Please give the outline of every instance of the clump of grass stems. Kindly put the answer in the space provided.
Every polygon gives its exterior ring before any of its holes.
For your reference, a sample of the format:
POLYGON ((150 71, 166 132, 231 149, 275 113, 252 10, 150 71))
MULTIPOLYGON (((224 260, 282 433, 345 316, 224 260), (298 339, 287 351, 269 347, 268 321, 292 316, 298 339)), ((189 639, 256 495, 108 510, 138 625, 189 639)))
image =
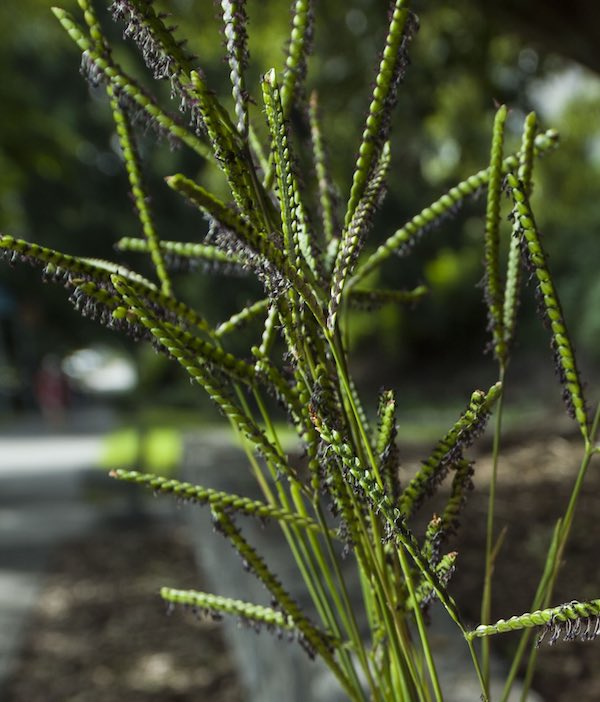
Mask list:
POLYGON ((443 700, 443 693, 426 623, 426 609, 437 599, 464 638, 484 699, 490 699, 489 635, 510 631, 523 632, 501 699, 507 699, 520 665, 528 658, 525 695, 537 657, 530 630, 539 626, 551 639, 594 638, 600 630, 600 600, 549 605, 582 483, 595 448, 599 413, 590 421, 570 338, 530 204, 535 160, 558 143, 555 131, 538 132, 535 114, 527 116, 518 152, 505 155, 506 106, 499 107, 494 123, 489 166, 456 185, 373 249, 369 237, 393 158, 389 138, 395 101, 409 63, 408 53, 419 24, 407 0, 391 2, 388 26, 344 210, 330 175, 317 95, 306 90, 314 11, 311 0, 292 1, 292 29, 282 69, 265 71, 260 87, 248 85, 247 17, 244 0, 222 0, 220 5, 231 84, 232 109, 214 93, 200 67, 149 0, 115 0, 110 7, 156 79, 167 81, 184 117, 174 116, 117 63, 90 1, 79 0, 81 19, 55 7, 53 13, 82 52, 82 71, 94 86, 106 89, 142 234, 121 239, 118 249, 149 255, 157 280, 151 281, 118 263, 79 258, 2 234, 0 248, 7 258, 39 266, 47 279, 64 284, 79 311, 154 347, 180 365, 220 408, 238 434, 263 496, 259 500, 131 470, 114 470, 112 476, 210 507, 216 526, 272 596, 272 608, 201 592, 162 588, 161 597, 170 604, 186 603, 215 616, 234 615, 269 631, 289 633, 313 657, 322 658, 352 701, 443 700), (407 256, 415 243, 481 191, 488 194, 482 245, 491 350, 498 366, 498 381, 488 390, 475 390, 466 407, 405 486, 399 485, 396 413, 400 401, 390 388, 380 392, 377 428, 371 428, 350 373, 345 333, 352 308, 418 303, 426 288, 386 290, 358 286, 394 252, 407 256), (569 504, 557 522, 531 612, 491 623, 492 579, 495 558, 494 501, 500 450, 502 399, 514 340, 523 270, 534 280, 542 318, 547 325, 567 408, 581 430, 584 454, 569 504), (180 242, 162 238, 153 217, 136 140, 140 126, 183 147, 220 169, 231 193, 225 201, 185 174, 170 174, 165 182, 210 221, 211 241, 180 242), (469 629, 449 589, 458 555, 448 543, 458 528, 475 467, 466 453, 495 412, 493 473, 490 493, 481 624, 469 629), (254 274, 264 289, 263 296, 215 327, 177 296, 172 267, 183 260, 254 274), (277 522, 314 604, 314 612, 305 613, 244 534, 242 516, 277 522), (358 569, 369 631, 360 631, 340 565, 342 551, 358 569), (298 173, 297 142, 289 116, 297 108, 309 118, 313 163, 308 173, 298 173), (414 517, 450 475, 451 489, 442 513, 433 515, 422 539, 415 533, 414 517), (305 461, 287 456, 267 397, 276 398, 305 453, 305 461), (244 325, 254 325, 257 341, 245 359, 228 352, 228 340, 244 325), (512 228, 506 264, 501 259, 503 191, 512 201, 512 228), (485 644, 478 653, 473 640, 482 637, 485 644), (324 517, 327 502, 334 517, 324 517))

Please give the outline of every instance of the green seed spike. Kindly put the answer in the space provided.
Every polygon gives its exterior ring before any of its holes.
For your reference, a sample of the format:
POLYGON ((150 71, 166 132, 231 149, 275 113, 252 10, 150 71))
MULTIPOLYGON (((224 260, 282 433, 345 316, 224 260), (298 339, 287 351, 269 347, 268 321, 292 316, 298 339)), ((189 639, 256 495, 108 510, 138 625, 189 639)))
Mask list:
POLYGON ((390 162, 390 144, 386 141, 381 152, 380 157, 348 226, 343 233, 337 254, 332 275, 330 303, 328 313, 328 326, 332 332, 335 327, 338 311, 347 281, 353 270, 371 224, 374 213, 380 203, 390 162))
POLYGON ((323 230, 326 246, 332 241, 338 228, 335 212, 335 204, 337 197, 335 189, 330 173, 326 155, 326 151, 323 139, 319 114, 317 93, 313 91, 310 98, 309 107, 309 117, 314 164, 317 181, 323 230))
POLYGON ((430 292, 426 286, 418 286, 412 290, 374 290, 352 289, 348 290, 348 301, 351 307, 358 309, 375 310, 387 304, 411 304, 417 302, 430 292))
MULTIPOLYGON (((340 523, 337 534, 338 538, 346 542, 350 548, 361 543, 361 522, 359 518, 360 514, 356 511, 356 503, 352 501, 353 488, 347 482, 344 478, 343 472, 336 468, 335 470, 329 470, 327 477, 328 490, 336 511, 340 516, 340 523)), ((318 467, 313 474, 313 483, 318 490, 321 485, 322 480, 318 467)))
POLYGON ((507 114, 507 107, 503 104, 497 111, 495 116, 490 160, 486 215, 484 258, 485 265, 484 292, 488 313, 489 328, 492 333, 492 345, 494 356, 504 366, 506 359, 506 347, 504 338, 503 319, 503 293, 501 286, 499 264, 499 237, 502 176, 502 163, 504 139, 504 131, 507 114))
POLYGON ((261 342, 256 355, 259 359, 268 357, 275 341, 277 329, 276 328, 276 322, 278 318, 278 312, 277 305, 271 304, 265 323, 261 340, 261 342))
POLYGON ((384 390, 379 397, 378 412, 378 418, 379 422, 376 449, 377 454, 381 456, 394 438, 396 433, 396 402, 395 395, 393 390, 384 390))
POLYGON ((572 601, 555 607, 511 617, 507 620, 501 619, 494 624, 488 625, 481 625, 466 634, 467 638, 471 639, 536 627, 545 626, 553 632, 551 644, 563 633, 565 640, 573 640, 577 638, 588 640, 595 638, 600 632, 600 599, 582 602, 572 601))
POLYGON ((103 34, 94 9, 90 2, 87 0, 77 0, 79 7, 84 11, 84 18, 90 32, 90 36, 94 42, 98 50, 108 53, 109 47, 103 34))
POLYGON ((123 307, 121 298, 114 294, 111 288, 102 287, 89 280, 72 278, 68 283, 68 287, 73 287, 73 291, 69 298, 74 307, 82 316, 93 319, 112 329, 125 332, 131 337, 137 340, 147 337, 147 332, 138 322, 137 318, 133 315, 128 314, 128 310, 123 307))
MULTIPOLYGON (((328 366, 322 362, 317 365, 315 372, 316 377, 313 392, 314 396, 311 401, 310 411, 323 419, 326 423, 334 421, 334 418, 341 416, 343 410, 340 397, 339 392, 334 380, 335 377, 328 366)), ((317 418, 316 422, 321 421, 317 418)))
POLYGON ((514 175, 508 174, 508 184, 512 192, 514 205, 513 210, 513 220, 518 230, 524 256, 527 264, 537 280, 537 288, 541 303, 541 309, 551 331, 553 348, 558 375, 563 388, 563 396, 569 413, 578 423, 583 437, 586 443, 589 439, 588 419, 582 387, 571 341, 566 326, 558 295, 548 268, 547 257, 541 243, 539 233, 522 183, 514 175))
POLYGON ((120 0, 112 5, 113 16, 115 20, 122 20, 126 23, 125 36, 131 37, 138 46, 145 61, 156 79, 169 79, 172 85, 185 94, 189 81, 190 64, 189 57, 183 49, 183 44, 174 38, 173 32, 176 28, 166 26, 159 15, 157 15, 151 2, 144 0, 120 0))
POLYGON ((535 112, 532 112, 527 115, 524 125, 522 141, 519 156, 518 178, 525 186, 528 197, 532 190, 532 180, 536 140, 537 117, 535 112))
POLYGON ((313 0, 293 0, 292 5, 292 27, 285 64, 285 68, 281 93, 282 111, 285 119, 287 118, 294 103, 301 92, 306 73, 307 58, 310 52, 312 40, 313 10, 313 0))
POLYGON ((157 293, 155 285, 140 275, 131 271, 125 267, 109 262, 98 259, 84 258, 73 256, 45 247, 6 235, 0 235, 0 253, 9 256, 11 260, 22 260, 45 267, 47 273, 51 274, 53 278, 60 280, 64 279, 68 282, 68 276, 88 278, 92 280, 110 283, 110 275, 117 272, 132 285, 157 293))
POLYGON ((75 289, 69 299, 77 311, 86 317, 93 318, 112 328, 125 328, 132 337, 141 337, 140 328, 135 317, 129 317, 126 310, 122 306, 121 298, 114 294, 109 290, 91 281, 83 279, 70 279, 69 284, 75 289))
MULTIPOLYGON (((504 318, 503 322, 506 348, 509 349, 514 339, 517 313, 518 309, 522 259, 520 248, 520 239, 518 235, 518 222, 514 220, 512 235, 510 240, 504 298, 504 318)), ((529 197, 532 187, 532 177, 534 161, 534 147, 537 124, 536 114, 532 112, 527 117, 525 121, 519 155, 518 178, 523 184, 525 192, 529 197)))
POLYGON ((227 229, 233 232, 235 236, 254 251, 264 257, 283 278, 288 281, 306 302, 314 316, 324 324, 323 311, 312 287, 308 285, 302 273, 289 264, 284 254, 263 231, 258 231, 248 224, 238 214, 200 186, 179 174, 165 179, 168 185, 182 194, 202 210, 209 213, 227 229))
MULTIPOLYGON (((163 333, 159 340, 166 342, 170 341, 175 345, 183 349, 198 361, 215 371, 221 372, 239 382, 251 385, 256 382, 256 374, 253 366, 212 344, 191 334, 183 329, 168 322, 160 322, 155 316, 152 320, 148 315, 147 320, 157 325, 151 328, 141 319, 142 323, 155 335, 163 333)), ((144 303, 136 298, 131 297, 131 292, 128 299, 135 300, 140 313, 136 312, 139 318, 144 303)), ((172 348, 165 346, 170 353, 172 348)))
POLYGON ((164 328, 179 345, 187 351, 194 354, 198 360, 205 364, 214 371, 223 373, 235 381, 253 387, 257 382, 257 376, 254 366, 240 359, 209 342, 199 338, 179 327, 164 321, 164 328))
POLYGON ((402 77, 407 64, 406 47, 407 40, 411 38, 414 28, 414 22, 406 8, 407 0, 395 0, 384 49, 375 83, 353 177, 353 181, 345 217, 344 229, 348 230, 356 209, 363 196, 380 156, 389 131, 391 113, 395 103, 397 86, 402 77))
POLYGON ((270 231, 273 207, 260 181, 246 141, 240 134, 225 109, 209 89, 203 76, 195 70, 190 73, 192 84, 191 96, 194 100, 195 109, 200 116, 212 147, 214 156, 226 177, 231 192, 237 207, 257 229, 270 231))
POLYGON ((432 495, 436 487, 444 478, 451 467, 463 460, 462 451, 469 446, 484 428, 491 409, 501 393, 501 383, 496 383, 487 393, 478 390, 473 393, 467 409, 445 436, 436 446, 431 456, 422 465, 418 472, 401 494, 399 505, 401 513, 408 519, 416 510, 428 495, 432 495))
MULTIPOLYGON (((446 585, 449 581, 454 571, 458 553, 454 551, 444 555, 436 566, 434 571, 440 582, 446 585)), ((422 578, 416 589, 415 595, 417 601, 422 608, 427 607, 431 602, 435 596, 435 592, 429 582, 422 578)), ((413 607, 412 602, 409 598, 406 603, 407 611, 413 607)))
POLYGON ((266 359, 262 359, 256 364, 250 364, 222 350, 213 344, 205 341, 166 321, 164 327, 180 345, 189 351, 195 352, 199 358, 216 371, 224 374, 234 381, 245 384, 251 388, 263 385, 269 394, 278 398, 291 417, 299 421, 303 413, 303 409, 299 402, 298 396, 276 367, 266 359))
POLYGON ((119 276, 112 276, 112 283, 122 297, 124 302, 139 321, 169 353, 179 362, 193 380, 203 387, 211 398, 234 423, 248 440, 276 469, 297 479, 295 472, 278 448, 273 445, 254 421, 236 402, 229 394, 222 380, 212 374, 207 366, 190 353, 164 324, 160 322, 135 294, 125 280, 119 276))
POLYGON ((405 516, 401 512, 391 501, 369 468, 363 466, 348 444, 344 442, 339 432, 328 428, 317 415, 313 413, 312 418, 316 429, 327 446, 340 458, 347 476, 351 477, 364 494, 370 506, 377 514, 381 514, 387 525, 388 531, 388 538, 393 540, 398 548, 405 548, 454 621, 459 622, 460 618, 456 604, 448 593, 436 574, 421 553, 421 549, 414 536, 406 524, 405 516))
POLYGON ((305 448, 308 459, 307 463, 307 467, 310 474, 310 485, 315 495, 320 494, 322 487, 321 462, 319 454, 319 437, 310 420, 310 415, 308 411, 309 397, 308 393, 301 391, 299 394, 299 399, 302 404, 303 413, 296 423, 296 429, 305 448))
POLYGON ((6 255, 43 266, 51 278, 63 282, 70 287, 76 284, 72 281, 83 278, 112 288, 111 275, 117 274, 125 279, 135 292, 151 304, 174 314, 184 322, 203 331, 210 332, 210 326, 199 314, 181 302, 160 292, 153 283, 136 273, 121 265, 99 259, 74 257, 54 250, 5 235, 0 237, 0 252, 4 251, 6 255))
POLYGON ((232 333, 268 310, 270 301, 268 298, 260 300, 246 307, 239 312, 233 315, 227 320, 218 325, 215 330, 216 337, 220 337, 232 333))
POLYGON ((282 252, 278 250, 261 229, 256 229, 253 223, 249 223, 239 215, 235 207, 230 207, 196 183, 180 174, 176 174, 165 179, 169 187, 177 191, 200 209, 204 213, 209 215, 227 230, 233 233, 235 237, 249 247, 254 252, 264 256, 271 264, 277 259, 282 265, 285 260, 282 252))
POLYGON ((296 630, 293 618, 285 615, 278 611, 264 606, 193 590, 179 590, 163 587, 160 592, 160 597, 168 603, 185 605, 217 615, 226 614, 239 617, 259 626, 265 625, 268 630, 287 631, 293 632, 296 630))
POLYGON ((121 305, 121 298, 105 288, 98 285, 94 282, 83 279, 71 278, 70 283, 75 287, 75 291, 84 296, 89 296, 112 311, 116 308, 121 305))
POLYGON ((282 230, 285 249, 291 265, 299 269, 306 269, 307 263, 314 276, 317 271, 317 265, 313 251, 313 245, 308 236, 305 223, 304 210, 297 181, 293 169, 294 158, 284 116, 281 96, 275 71, 271 70, 264 75, 262 83, 263 96, 272 144, 277 180, 277 193, 280 205, 282 230))
POLYGON ((216 527, 228 538, 243 560, 258 579, 262 581, 284 613, 293 619, 296 627, 301 633, 310 656, 320 655, 334 671, 338 676, 345 677, 333 657, 334 640, 329 633, 319 630, 307 617, 302 611, 297 603, 283 587, 276 575, 269 569, 264 560, 246 540, 239 529, 225 512, 218 510, 213 510, 216 527))
POLYGON ((161 291, 168 296, 172 296, 172 287, 161 250, 153 219, 143 185, 139 158, 129 120, 115 95, 113 87, 109 85, 107 89, 111 108, 132 191, 133 200, 142 229, 147 240, 152 262, 155 268, 157 276, 161 283, 161 291))
POLYGON ((203 504, 207 504, 223 510, 231 510, 249 516, 261 519, 270 519, 304 529, 316 532, 322 532, 320 525, 308 517, 252 499, 173 479, 169 479, 152 474, 118 469, 111 471, 110 476, 117 479, 144 486, 158 493, 172 494, 183 499, 203 504))
POLYGON ((470 461, 463 459, 457 465, 455 474, 452 481, 451 493, 441 516, 443 535, 445 537, 456 532, 458 527, 460 514, 466 502, 468 492, 473 489, 472 474, 473 476, 473 468, 470 461))
POLYGON ((276 318, 277 326, 280 331, 289 354, 293 357, 296 363, 300 362, 302 358, 302 347, 297 314, 292 314, 289 297, 281 295, 276 301, 277 314, 276 318))
POLYGON ((376 445, 376 453, 379 463, 379 469, 385 488, 386 493, 396 502, 398 496, 399 486, 398 472, 399 462, 398 449, 396 443, 397 430, 396 421, 396 413, 397 407, 395 395, 392 390, 385 390, 380 394, 378 409, 378 429, 376 445))
POLYGON ((264 383, 271 394, 275 395, 286 409, 289 415, 293 420, 294 426, 302 439, 306 413, 306 404, 302 402, 296 387, 291 385, 269 359, 260 355, 260 350, 254 346, 251 350, 252 354, 257 360, 254 366, 259 382, 264 383))
POLYGON ((366 495, 379 512, 382 507, 393 509, 390 499, 383 491, 382 487, 370 469, 363 466, 351 447, 343 439, 339 431, 330 429, 314 411, 311 417, 317 431, 326 445, 341 461, 345 472, 351 476, 365 492, 366 495))
MULTIPOLYGON (((190 242, 179 242, 162 240, 158 243, 163 254, 183 258, 200 260, 209 264, 223 264, 227 266, 240 266, 241 262, 238 257, 215 246, 190 242)), ((149 246, 147 240, 127 237, 124 237, 115 244, 115 248, 120 251, 125 251, 143 253, 149 253, 149 246)))
POLYGON ((212 163, 212 150, 194 134, 162 110, 157 104, 155 99, 140 86, 113 59, 97 51, 75 22, 69 13, 59 8, 52 8, 53 12, 69 35, 82 51, 86 62, 93 67, 96 72, 110 82, 121 99, 126 99, 144 115, 149 125, 155 128, 159 133, 163 133, 185 144, 197 154, 212 163))
POLYGON ((159 295, 161 294, 156 285, 138 273, 127 268, 115 262, 96 258, 85 257, 78 260, 83 264, 93 267, 97 274, 101 272, 104 278, 108 281, 112 274, 117 274, 126 279, 129 285, 136 289, 143 290, 145 295, 146 292, 159 295))
POLYGON ((178 192, 204 212, 219 222, 222 226, 231 231, 240 239, 246 242, 255 249, 259 249, 261 244, 259 242, 260 236, 253 229, 238 213, 235 208, 226 204, 218 198, 190 179, 181 174, 177 174, 164 178, 169 187, 178 192))
MULTIPOLYGON (((357 268, 349 285, 354 286, 395 252, 401 254, 408 252, 411 246, 417 239, 419 235, 439 225, 446 218, 454 215, 457 210, 468 197, 475 195, 488 185, 490 172, 489 168, 480 171, 461 182, 415 216, 400 229, 391 236, 357 268)), ((538 156, 556 147, 558 140, 558 133, 554 130, 549 130, 535 138, 535 148, 534 153, 538 156)), ((502 161, 502 174, 504 175, 518 167, 518 155, 511 155, 502 161)))
POLYGON ((300 251, 298 239, 298 228, 297 213, 294 198, 294 186, 290 160, 291 156, 288 140, 287 132, 284 126, 279 88, 275 72, 272 68, 263 77, 262 84, 263 99, 272 142, 272 150, 274 157, 276 169, 278 192, 278 196, 280 203, 282 228, 284 249, 292 265, 300 265, 300 251))
POLYGON ((211 325, 195 310, 191 308, 184 303, 170 296, 166 296, 159 291, 149 289, 139 285, 132 286, 136 293, 139 295, 152 306, 163 309, 175 316, 180 324, 186 325, 190 328, 196 328, 210 335, 213 331, 211 325))
POLYGON ((443 524, 442 519, 438 515, 434 514, 426 529, 422 553, 433 568, 439 563, 440 557, 439 550, 443 535, 443 524))
POLYGON ((245 8, 245 0, 221 0, 221 5, 228 61, 230 70, 230 79, 232 86, 232 94, 234 99, 236 115, 238 119, 237 128, 241 135, 248 136, 248 95, 245 83, 244 73, 248 60, 247 37, 246 27, 247 19, 245 8))

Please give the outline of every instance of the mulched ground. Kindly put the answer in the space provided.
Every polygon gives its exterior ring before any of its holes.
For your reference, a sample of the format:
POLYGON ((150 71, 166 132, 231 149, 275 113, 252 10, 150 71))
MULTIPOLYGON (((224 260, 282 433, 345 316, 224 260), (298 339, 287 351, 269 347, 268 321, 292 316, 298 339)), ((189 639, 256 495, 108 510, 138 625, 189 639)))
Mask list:
MULTIPOLYGON (((219 625, 177 612, 169 618, 156 594, 162 584, 202 588, 184 532, 178 529, 161 530, 139 525, 134 528, 117 527, 63 547, 53 561, 14 680, 4 698, 5 702, 173 702, 178 701, 237 702, 243 698, 220 634, 219 625)), ((508 530, 497 564, 494 592, 494 616, 503 617, 527 611, 543 565, 543 555, 557 515, 567 500, 581 455, 580 442, 568 437, 548 439, 532 438, 505 449, 497 500, 497 526, 508 530)), ((600 597, 600 561, 595 558, 600 537, 600 459, 590 467, 589 478, 581 498, 570 547, 552 603, 600 597)), ((540 647, 539 671, 534 684, 548 702, 590 702, 600 699, 600 641, 540 647)), ((478 486, 463 517, 463 532, 457 546, 460 556, 451 589, 474 624, 478 618, 486 510, 485 481, 490 469, 490 456, 482 456, 478 464, 478 486)), ((506 653, 518 642, 518 634, 495 637, 494 647, 506 653)))
MULTIPOLYGON (((528 611, 543 568, 545 555, 556 520, 567 504, 582 456, 581 439, 569 436, 545 438, 539 436, 508 447, 503 453, 496 509, 498 531, 506 526, 506 537, 497 562, 495 574, 493 618, 497 619, 528 611)), ((600 598, 600 561, 597 557, 600 538, 600 457, 595 457, 590 465, 579 501, 568 547, 551 604, 556 605, 573 600, 600 598)), ((539 649, 538 667, 534 685, 547 702, 597 702, 600 698, 600 639, 592 642, 560 642, 551 647, 544 643, 539 649)), ((485 516, 487 512, 487 497, 484 489, 477 489, 491 470, 491 458, 483 456, 478 462, 479 478, 462 520, 462 533, 458 544, 459 560, 452 587, 463 610, 469 613, 473 622, 477 622, 481 590, 482 557, 485 537, 485 516)), ((493 637, 493 645, 508 657, 520 639, 518 633, 493 637)))
POLYGON ((178 611, 169 616, 157 593, 164 584, 203 589, 183 529, 171 526, 165 531, 139 523, 135 526, 116 526, 62 547, 52 562, 17 670, 3 698, 4 702, 185 702, 192 700, 240 702, 242 698, 235 672, 227 652, 217 623, 178 611))

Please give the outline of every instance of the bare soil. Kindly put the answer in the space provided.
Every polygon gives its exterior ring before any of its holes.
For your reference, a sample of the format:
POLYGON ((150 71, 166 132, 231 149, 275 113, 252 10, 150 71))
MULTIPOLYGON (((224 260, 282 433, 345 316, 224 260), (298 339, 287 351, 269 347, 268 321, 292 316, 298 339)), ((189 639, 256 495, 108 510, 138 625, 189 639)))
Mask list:
MULTIPOLYGON (((233 666, 224 645, 218 623, 198 619, 178 610, 169 618, 156 593, 162 585, 202 588, 202 579, 196 569, 184 531, 179 528, 160 529, 139 525, 132 527, 111 527, 92 537, 64 545, 54 558, 13 680, 4 698, 5 702, 199 702, 240 702, 242 696, 233 666)), ((581 456, 581 442, 565 436, 550 440, 535 437, 506 448, 500 474, 496 516, 497 531, 507 528, 496 566, 494 593, 494 618, 528 611, 543 565, 544 556, 555 520, 567 502, 581 456)), ((596 558, 600 536, 600 465, 592 463, 574 524, 570 547, 552 600, 553 604, 600 597, 600 561, 596 558)), ((600 641, 584 643, 562 643, 541 646, 534 686, 548 702, 590 702, 600 699, 600 641)), ((487 501, 486 486, 491 468, 490 456, 480 456, 475 489, 464 514, 462 532, 455 546, 461 555, 451 587, 462 608, 475 624, 479 616, 487 501)), ((494 650, 508 656, 518 641, 518 633, 494 637, 494 650)))
POLYGON ((5 702, 184 702, 193 701, 240 702, 242 698, 234 668, 223 641, 218 623, 178 611, 169 616, 157 593, 162 585, 202 589, 202 578, 198 575, 191 551, 182 528, 170 526, 165 530, 138 524, 108 528, 90 537, 64 545, 54 557, 15 674, 3 698, 5 702))
MULTIPOLYGON (((582 457, 581 438, 567 436, 548 438, 538 436, 520 442, 503 450, 496 504, 496 533, 506 530, 494 573, 493 619, 506 618, 512 615, 530 611, 531 603, 542 572, 546 553, 557 518, 566 508, 582 457)), ((597 557, 600 540, 600 460, 596 457, 590 465, 579 501, 569 543, 551 602, 551 606, 575 600, 600 598, 600 561, 597 557)), ((597 702, 600 698, 600 639, 589 642, 557 642, 553 647, 544 642, 538 650, 538 664, 533 686, 549 702, 597 702)), ((475 488, 465 511, 457 547, 459 559, 452 586, 462 608, 475 624, 479 618, 487 506, 487 482, 492 468, 489 454, 477 460, 475 488)), ((520 634, 513 633, 494 637, 492 646, 509 660, 518 643, 520 634)))

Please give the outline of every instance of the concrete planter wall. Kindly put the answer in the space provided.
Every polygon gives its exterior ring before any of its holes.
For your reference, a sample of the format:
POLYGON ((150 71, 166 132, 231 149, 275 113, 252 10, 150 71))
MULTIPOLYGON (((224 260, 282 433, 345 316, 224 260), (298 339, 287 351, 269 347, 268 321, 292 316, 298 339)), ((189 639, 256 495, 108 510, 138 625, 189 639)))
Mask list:
MULTIPOLYGON (((340 692, 336 681, 320 661, 312 661, 298 643, 288 640, 285 636, 281 639, 266 630, 258 633, 226 616, 223 621, 226 637, 236 659, 242 682, 246 689, 248 702, 346 702, 347 697, 340 692)), ((271 603, 269 593, 255 576, 245 571, 241 559, 225 538, 213 530, 209 508, 204 507, 185 510, 197 559, 211 591, 218 594, 267 605, 271 603)), ((227 446, 211 445, 204 440, 187 439, 181 479, 219 489, 249 496, 260 497, 243 453, 227 446)), ((310 611, 310 604, 306 597, 304 585, 276 525, 263 525, 257 520, 240 516, 236 521, 243 529, 247 539, 263 556, 271 569, 277 573, 284 585, 303 607, 310 611)))

